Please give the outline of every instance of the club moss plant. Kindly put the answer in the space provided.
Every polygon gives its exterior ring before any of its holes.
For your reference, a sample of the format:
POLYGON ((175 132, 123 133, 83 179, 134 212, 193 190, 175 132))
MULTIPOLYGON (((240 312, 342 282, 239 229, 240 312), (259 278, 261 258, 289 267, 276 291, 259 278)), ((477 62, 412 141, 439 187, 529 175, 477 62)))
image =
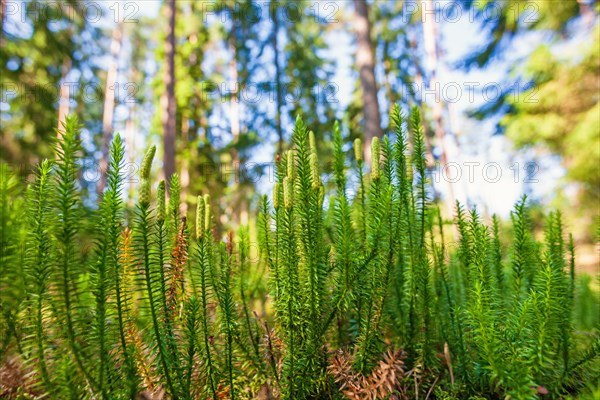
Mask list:
POLYGON ((0 186, 2 236, 1 315, 2 323, 1 364, 19 366, 24 377, 18 389, 3 391, 9 398, 88 399, 135 399, 152 393, 174 399, 306 399, 463 398, 522 399, 577 397, 594 390, 600 376, 598 298, 586 280, 575 275, 573 240, 566 237, 559 212, 548 212, 542 240, 531 219, 526 197, 517 203, 509 221, 485 220, 478 212, 457 203, 453 220, 445 220, 430 198, 422 123, 415 108, 405 120, 398 106, 391 110, 392 133, 371 143, 371 166, 364 163, 360 138, 348 147, 339 123, 333 124, 332 182, 324 184, 314 135, 298 116, 288 150, 277 158, 272 197, 261 196, 255 225, 220 233, 215 223, 216 201, 207 194, 197 196, 193 218, 180 214, 180 185, 178 175, 154 185, 152 171, 155 147, 149 148, 141 165, 135 210, 131 218, 124 201, 124 146, 119 134, 112 141, 106 188, 96 208, 85 207, 78 178, 80 171, 79 125, 75 117, 67 118, 55 147, 55 159, 41 162, 25 189, 3 165, 0 186), (255 240, 258 244, 258 258, 250 257, 255 240))

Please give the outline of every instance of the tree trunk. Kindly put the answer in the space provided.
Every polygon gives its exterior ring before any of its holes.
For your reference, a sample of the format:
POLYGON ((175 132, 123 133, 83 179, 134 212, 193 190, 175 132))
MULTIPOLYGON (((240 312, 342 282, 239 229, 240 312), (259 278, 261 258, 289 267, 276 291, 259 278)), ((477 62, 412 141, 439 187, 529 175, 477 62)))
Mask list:
MULTIPOLYGON (((232 138, 232 145, 237 146, 239 142, 240 132, 240 107, 238 94, 239 88, 239 77, 237 61, 236 36, 236 22, 234 19, 232 30, 229 39, 229 46, 231 57, 229 66, 230 72, 230 84, 233 84, 230 101, 230 123, 232 138)), ((240 164, 239 151, 234 147, 231 152, 231 170, 233 174, 232 190, 233 198, 233 205, 239 205, 232 210, 232 221, 234 225, 239 225, 239 215, 240 209, 239 204, 245 202, 243 198, 244 194, 240 187, 240 164)))
MULTIPOLYGON (((416 73, 415 72, 414 82, 418 88, 424 89, 423 83, 424 81, 423 77, 424 73, 419 58, 415 53, 417 52, 417 45, 416 40, 413 36, 410 41, 411 59, 415 67, 416 73)), ((428 166, 431 168, 434 164, 434 160, 428 125, 429 124, 423 123, 423 129, 427 153, 426 157, 428 166)), ((422 97, 420 97, 415 93, 413 93, 414 99, 420 110, 423 117, 425 116, 425 108, 423 104, 422 97)))
POLYGON ((118 57, 120 52, 123 32, 123 27, 120 22, 113 31, 112 40, 110 49, 111 53, 111 59, 109 68, 107 73, 104 102, 102 132, 103 130, 102 153, 102 157, 100 160, 100 178, 97 187, 97 193, 102 193, 106 184, 106 176, 108 164, 109 149, 113 134, 113 121, 115 105, 115 87, 118 71, 118 57))
POLYGON ((66 84, 66 78, 70 70, 72 65, 72 61, 70 57, 64 59, 62 67, 62 72, 60 88, 60 94, 58 116, 58 135, 61 135, 61 131, 63 130, 63 124, 65 121, 65 119, 69 112, 69 104, 70 98, 69 85, 66 84))
MULTIPOLYGON (((239 87, 239 77, 237 63, 236 37, 233 31, 229 41, 229 46, 231 54, 231 58, 229 67, 230 69, 230 82, 234 85, 231 93, 230 106, 230 118, 232 138, 233 145, 237 145, 239 141, 240 131, 240 107, 238 95, 239 87)), ((237 163, 239 163, 239 155, 238 151, 235 147, 232 151, 232 157, 233 167, 235 168, 237 163)))
POLYGON ((422 19, 426 54, 430 72, 429 77, 429 90, 434 90, 436 95, 433 106, 433 113, 435 128, 435 136, 441 152, 440 160, 444 174, 442 177, 447 183, 446 206, 450 215, 454 208, 454 192, 452 183, 448 175, 448 158, 445 143, 445 131, 443 121, 443 117, 444 105, 441 96, 441 88, 437 77, 438 65, 438 45, 437 47, 438 35, 437 28, 435 24, 435 13, 434 15, 435 5, 432 0, 425 0, 422 5, 429 14, 424 15, 422 19))
POLYGON ((279 57, 278 34, 279 31, 278 6, 271 0, 271 8, 273 23, 273 31, 271 39, 274 55, 275 74, 276 106, 276 126, 278 137, 277 154, 283 154, 284 140, 281 118, 282 95, 281 90, 281 70, 279 62, 279 57))
POLYGON ((391 67, 391 63, 389 59, 389 41, 385 40, 383 46, 381 61, 384 71, 384 84, 386 96, 388 103, 388 107, 393 106, 397 101, 390 79, 391 74, 392 76, 391 67))
POLYGON ((166 57, 164 78, 165 84, 165 93, 161 96, 162 122, 163 127, 164 165, 164 178, 167 184, 167 189, 169 189, 169 182, 171 177, 175 171, 175 149, 176 127, 176 110, 175 87, 175 67, 174 63, 175 49, 175 21, 176 7, 175 0, 168 0, 166 11, 166 17, 169 23, 167 38, 165 45, 165 50, 166 57))
MULTIPOLYGON (((136 157, 135 156, 135 138, 136 134, 135 111, 135 106, 133 102, 128 102, 128 115, 125 126, 125 141, 128 164, 126 170, 130 171, 135 164, 136 157)), ((130 179, 128 183, 129 187, 128 205, 130 209, 134 209, 135 186, 130 179)), ((134 72, 131 76, 135 76, 134 72)))
POLYGON ((238 20, 234 18, 232 21, 231 31, 229 35, 229 50, 231 54, 231 59, 229 63, 229 72, 230 80, 234 85, 231 92, 230 111, 232 142, 234 146, 231 153, 231 170, 233 173, 233 180, 232 185, 233 191, 233 202, 234 206, 231 218, 234 225, 239 225, 244 213, 245 199, 246 188, 242 187, 240 180, 241 179, 240 158, 239 152, 236 147, 239 143, 241 130, 239 93, 241 86, 238 68, 238 56, 237 47, 239 38, 238 35, 238 20))
MULTIPOLYGON (((126 170, 130 171, 135 168, 136 156, 136 137, 138 129, 137 106, 137 99, 129 99, 126 102, 128 113, 127 119, 125 125, 125 142, 128 165, 126 170)), ((141 61, 138 52, 132 52, 129 70, 129 81, 140 87, 144 79, 144 74, 140 72, 138 66, 141 61)), ((128 183, 129 188, 128 205, 129 209, 134 209, 134 201, 136 188, 131 178, 128 183)), ((128 36, 130 46, 133 48, 140 46, 140 39, 135 28, 128 36)))
POLYGON ((5 24, 6 8, 6 4, 7 0, 0 0, 0 48, 3 48, 4 44, 3 42, 4 40, 4 28, 5 24))
MULTIPOLYGON (((182 157, 181 162, 181 175, 180 179, 181 187, 181 197, 182 199, 180 209, 181 215, 187 215, 187 211, 188 207, 187 201, 189 193, 190 177, 189 164, 190 166, 191 150, 186 156, 182 157)), ((188 149, 189 143, 190 121, 188 117, 182 117, 181 126, 181 144, 183 149, 188 149)))
POLYGON ((363 97, 363 110, 365 123, 364 148, 364 158, 368 164, 370 161, 370 143, 372 138, 376 136, 380 138, 383 134, 381 126, 381 119, 377 95, 377 87, 374 69, 375 60, 372 42, 371 41, 371 26, 369 20, 368 6, 365 0, 354 0, 355 9, 354 26, 357 41, 356 62, 359 72, 363 97))

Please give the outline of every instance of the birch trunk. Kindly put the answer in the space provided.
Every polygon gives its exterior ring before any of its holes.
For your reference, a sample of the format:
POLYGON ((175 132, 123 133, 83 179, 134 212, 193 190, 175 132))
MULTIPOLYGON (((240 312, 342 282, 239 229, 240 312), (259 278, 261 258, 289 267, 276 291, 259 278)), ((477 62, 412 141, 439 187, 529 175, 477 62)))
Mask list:
POLYGON ((441 90, 437 75, 438 71, 438 33, 435 21, 435 5, 432 0, 424 0, 421 7, 426 11, 422 18, 424 35, 425 47, 427 58, 427 62, 429 69, 429 90, 434 90, 435 94, 435 99, 433 105, 433 110, 435 137, 441 153, 440 162, 444 173, 442 178, 447 182, 446 206, 450 215, 454 207, 454 192, 452 183, 448 176, 448 158, 445 143, 445 130, 443 122, 444 103, 441 97, 441 90))

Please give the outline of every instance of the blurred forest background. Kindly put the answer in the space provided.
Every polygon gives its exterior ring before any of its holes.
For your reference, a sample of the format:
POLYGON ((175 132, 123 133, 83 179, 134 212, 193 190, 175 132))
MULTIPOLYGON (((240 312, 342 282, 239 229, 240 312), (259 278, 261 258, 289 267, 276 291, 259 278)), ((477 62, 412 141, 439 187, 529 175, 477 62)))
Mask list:
POLYGON ((183 200, 193 207, 195 194, 208 192, 220 202, 222 227, 247 222, 258 194, 268 191, 273 181, 272 161, 290 137, 293 118, 301 113, 307 125, 316 133, 321 160, 326 160, 325 173, 329 172, 332 148, 330 142, 334 120, 341 120, 348 141, 361 136, 367 144, 370 138, 388 132, 390 105, 419 106, 425 116, 429 167, 434 185, 431 197, 440 201, 448 219, 456 199, 479 208, 485 216, 496 212, 506 219, 515 200, 525 192, 542 213, 543 208, 559 206, 565 210, 566 228, 574 233, 579 250, 579 266, 592 269, 598 266, 596 246, 600 201, 600 57, 599 2, 592 0, 521 1, 517 0, 400 1, 254 1, 250 0, 194 1, 2 1, 0 39, 0 161, 12 164, 25 178, 35 164, 50 154, 57 127, 69 112, 77 114, 84 125, 81 138, 86 154, 85 174, 80 178, 91 208, 103 189, 108 145, 115 131, 125 136, 129 178, 136 183, 139 162, 146 145, 159 144, 163 179, 178 171, 182 178, 183 200))

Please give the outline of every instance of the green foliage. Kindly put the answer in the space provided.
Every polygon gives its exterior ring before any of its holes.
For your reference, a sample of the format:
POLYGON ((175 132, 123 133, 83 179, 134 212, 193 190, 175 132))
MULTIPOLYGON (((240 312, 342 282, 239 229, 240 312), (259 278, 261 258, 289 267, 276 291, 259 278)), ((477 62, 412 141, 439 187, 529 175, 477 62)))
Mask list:
POLYGON ((171 179, 169 199, 164 181, 154 187, 150 179, 155 148, 149 148, 142 166, 138 200, 134 216, 128 220, 123 193, 124 146, 118 134, 112 142, 106 187, 96 210, 85 209, 79 189, 78 119, 68 117, 56 148, 56 160, 41 162, 25 194, 25 219, 9 199, 21 193, 21 184, 5 169, 1 182, 3 263, 2 296, 3 361, 16 357, 28 374, 22 389, 32 395, 55 399, 72 398, 124 399, 164 391, 169 399, 256 398, 263 395, 284 399, 333 398, 497 398, 561 398, 589 392, 600 372, 597 299, 588 277, 575 274, 573 241, 565 239, 560 212, 548 214, 543 242, 537 242, 525 198, 517 204, 512 215, 512 231, 507 244, 495 216, 488 226, 477 212, 457 205, 455 222, 445 221, 429 198, 424 142, 419 113, 415 108, 405 120, 398 106, 391 110, 392 136, 373 139, 370 172, 360 156, 350 164, 339 124, 333 125, 334 194, 326 201, 314 136, 297 117, 290 150, 278 161, 272 203, 266 196, 261 199, 256 233, 251 225, 219 238, 210 195, 198 196, 194 224, 188 228, 186 215, 180 215, 180 186, 177 174, 171 179), (79 250, 89 224, 95 228, 92 254, 79 250), (448 224, 456 227, 457 250, 446 238, 454 235, 448 224), (251 258, 255 237, 259 243, 257 259, 251 258))
MULTIPOLYGON (((600 193, 598 189, 600 182, 597 172, 597 166, 600 161, 600 140, 597 134, 597 128, 600 123, 600 110, 595 95, 597 91, 592 82, 597 82, 599 77, 597 49, 600 38, 596 30, 590 36, 591 45, 582 48, 575 60, 563 60, 556 57, 548 47, 542 46, 535 50, 528 61, 524 75, 535 83, 533 87, 508 102, 514 111, 503 117, 501 124, 506 130, 507 136, 519 147, 540 146, 561 157, 566 170, 565 182, 575 182, 578 187, 577 200, 588 213, 592 213, 593 207, 600 199, 600 193)), ((582 225, 576 233, 580 236, 584 234, 591 239, 594 228, 593 222, 598 216, 597 211, 583 219, 575 207, 568 215, 590 221, 582 225)))
POLYGON ((573 199, 559 199, 565 206, 565 216, 575 230, 576 237, 591 243, 598 213, 597 206, 600 196, 597 166, 600 161, 600 139, 597 133, 600 120, 600 112, 596 94, 599 71, 598 47, 600 39, 597 27, 598 3, 588 3, 562 2, 555 4, 544 1, 535 1, 524 3, 519 0, 488 0, 482 1, 462 0, 462 4, 469 8, 485 33, 482 37, 482 45, 462 61, 467 70, 472 67, 489 67, 497 59, 506 57, 510 64, 506 78, 505 90, 494 100, 478 108, 472 115, 480 119, 495 116, 500 130, 519 148, 536 147, 560 156, 566 175, 561 186, 576 186, 577 192, 574 197, 581 206, 566 208, 567 204, 572 205, 573 199), (527 37, 533 32, 541 34, 526 55, 514 58, 509 55, 517 42, 527 37), (489 11, 494 9, 494 18, 489 18, 489 11))
MULTIPOLYGON (((12 340, 16 340, 19 347, 19 335, 16 324, 18 304, 24 297, 23 284, 23 255, 19 250, 25 238, 21 235, 24 231, 24 222, 20 215, 23 208, 22 193, 22 188, 19 184, 19 179, 9 166, 3 163, 0 167, 0 286, 0 311, 2 318, 0 328, 0 334, 2 338, 0 345, 0 357, 4 356, 12 340)), ((47 190, 48 171, 50 167, 47 162, 43 168, 45 172, 43 188, 45 194, 47 190)), ((29 189, 29 193, 32 197, 36 188, 29 189)), ((42 252, 44 254, 46 243, 42 252)), ((38 233, 42 236, 43 232, 38 233)))
POLYGON ((52 156, 52 142, 57 124, 58 110, 62 84, 68 85, 69 99, 80 104, 80 115, 89 128, 99 132, 97 122, 102 120, 102 101, 89 101, 90 97, 101 99, 99 89, 103 83, 97 77, 103 75, 94 59, 105 45, 98 40, 102 30, 88 15, 87 5, 75 0, 67 0, 51 10, 47 1, 31 0, 19 5, 19 16, 11 12, 11 6, 4 2, 0 30, 0 61, 3 89, 6 94, 2 100, 6 107, 2 113, 12 117, 3 121, 0 127, 0 160, 22 166, 14 172, 25 176, 28 167, 44 158, 52 156), (87 91, 83 87, 92 85, 98 88, 87 91), (30 94, 29 98, 22 95, 26 92, 30 94), (77 71, 74 77, 71 71, 77 71))

